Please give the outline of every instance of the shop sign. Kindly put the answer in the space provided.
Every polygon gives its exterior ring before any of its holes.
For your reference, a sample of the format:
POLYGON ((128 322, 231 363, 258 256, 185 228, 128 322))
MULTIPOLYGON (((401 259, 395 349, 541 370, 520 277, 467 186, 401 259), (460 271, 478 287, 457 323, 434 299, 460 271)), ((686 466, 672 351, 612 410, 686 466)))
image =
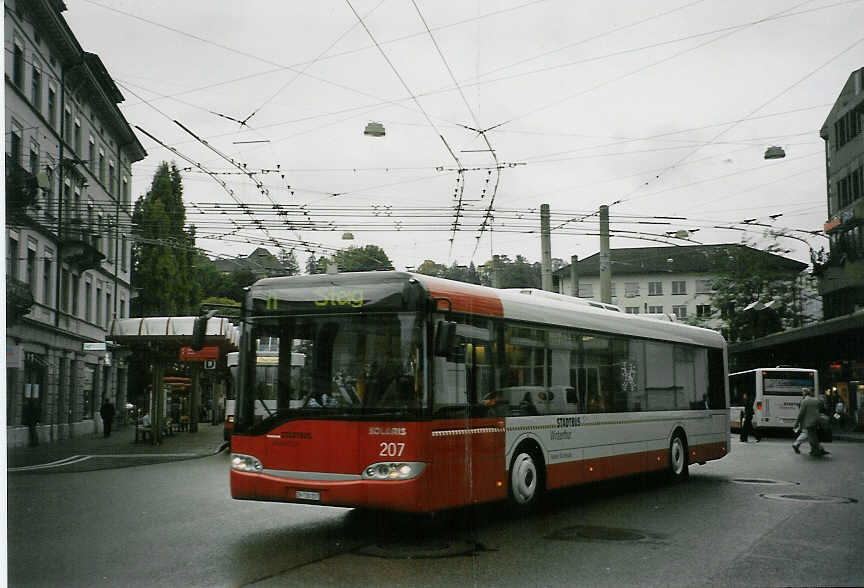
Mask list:
POLYGON ((23 368, 23 347, 16 345, 7 344, 6 349, 6 368, 23 368))
POLYGON ((105 342, 84 342, 83 345, 83 351, 107 351, 107 346, 105 342))
POLYGON ((188 346, 180 347, 180 361, 190 362, 198 362, 210 359, 214 360, 219 358, 219 346, 207 346, 203 347, 199 350, 195 350, 188 346))

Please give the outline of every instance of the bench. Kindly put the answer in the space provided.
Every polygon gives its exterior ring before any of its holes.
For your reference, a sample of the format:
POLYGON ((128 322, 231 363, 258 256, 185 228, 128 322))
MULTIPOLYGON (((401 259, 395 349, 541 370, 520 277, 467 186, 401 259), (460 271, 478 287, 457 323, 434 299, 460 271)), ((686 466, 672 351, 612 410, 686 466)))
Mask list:
MULTIPOLYGON (((151 425, 144 425, 138 422, 135 426, 135 443, 143 442, 147 440, 152 440, 152 435, 153 431, 151 425)), ((175 426, 171 418, 167 418, 162 424, 162 437, 166 436, 173 435, 175 431, 175 426)))

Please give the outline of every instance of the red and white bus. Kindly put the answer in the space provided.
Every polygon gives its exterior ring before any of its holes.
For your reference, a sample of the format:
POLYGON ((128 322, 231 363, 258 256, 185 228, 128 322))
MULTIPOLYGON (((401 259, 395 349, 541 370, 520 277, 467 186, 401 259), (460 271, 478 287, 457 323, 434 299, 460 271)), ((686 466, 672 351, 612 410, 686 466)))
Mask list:
POLYGON ((806 387, 818 394, 820 390, 818 373, 816 369, 788 367, 758 368, 729 374, 730 404, 730 423, 732 428, 737 429, 741 427, 741 417, 744 411, 745 397, 749 398, 754 410, 753 424, 757 427, 783 429, 792 429, 797 419, 802 398, 802 389, 806 387))
POLYGON ((233 498, 418 512, 428 512, 509 498, 522 509, 534 505, 545 490, 654 470, 667 470, 673 479, 686 479, 689 465, 723 457, 729 450, 729 419, 725 341, 714 331, 622 313, 615 307, 536 290, 502 290, 403 272, 362 272, 263 279, 250 288, 244 308, 230 480, 233 498), (279 340, 276 403, 263 413, 257 359, 258 340, 279 340), (291 377, 289 353, 300 353, 306 358, 296 377, 291 377))

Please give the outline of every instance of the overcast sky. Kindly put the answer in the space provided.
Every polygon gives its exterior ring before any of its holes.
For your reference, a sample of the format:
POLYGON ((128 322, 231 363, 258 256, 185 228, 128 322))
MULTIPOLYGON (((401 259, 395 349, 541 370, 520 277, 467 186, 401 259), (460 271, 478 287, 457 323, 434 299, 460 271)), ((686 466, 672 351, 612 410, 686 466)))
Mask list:
MULTIPOLYGON (((540 260, 539 207, 545 202, 552 208, 552 257, 589 256, 599 250, 597 207, 611 204, 612 248, 655 246, 666 232, 697 229, 689 238, 702 243, 738 243, 745 234, 763 246, 762 226, 740 231, 746 218, 787 230, 818 231, 826 220, 825 157, 819 130, 850 73, 864 64, 863 0, 670 0, 638 1, 506 0, 492 1, 364 0, 307 2, 184 0, 68 0, 65 16, 84 50, 99 54, 127 100, 120 105, 127 119, 178 153, 138 132, 149 157, 133 166, 133 197, 146 193, 158 162, 172 159, 183 169, 188 220, 199 228, 198 246, 212 255, 235 256, 278 241, 304 262, 310 249, 319 254, 350 245, 380 244, 399 270, 425 260, 483 264, 494 253, 540 260), (785 159, 765 160, 762 154, 772 144, 785 148, 785 159), (385 137, 363 136, 370 121, 383 123, 385 137), (174 121, 210 144, 209 149, 174 121)), ((806 243, 786 237, 777 240, 796 259, 808 261, 806 243)), ((826 244, 824 237, 793 232, 816 248, 826 244)))

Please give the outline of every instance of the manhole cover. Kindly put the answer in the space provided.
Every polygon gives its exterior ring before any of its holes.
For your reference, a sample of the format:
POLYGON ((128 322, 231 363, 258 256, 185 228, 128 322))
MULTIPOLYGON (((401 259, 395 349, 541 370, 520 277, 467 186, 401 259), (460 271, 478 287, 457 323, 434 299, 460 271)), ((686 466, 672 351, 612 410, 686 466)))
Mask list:
POLYGON ((632 541, 641 541, 647 539, 660 539, 660 535, 645 532, 633 529, 585 525, 579 525, 570 527, 563 528, 546 537, 547 539, 563 541, 617 541, 621 542, 632 541))
POLYGON ((857 503, 858 501, 853 498, 830 496, 825 496, 802 494, 768 494, 762 493, 761 497, 774 500, 817 503, 836 504, 840 504, 857 503))
POLYGON ((485 550, 479 543, 468 541, 458 541, 450 542, 429 540, 431 541, 414 544, 397 543, 387 544, 378 544, 362 547, 354 553, 361 555, 391 559, 434 559, 468 555, 485 550))
POLYGON ((767 485, 799 485, 799 482, 794 482, 779 480, 770 479, 752 478, 740 478, 738 479, 733 479, 732 482, 740 484, 767 485))

